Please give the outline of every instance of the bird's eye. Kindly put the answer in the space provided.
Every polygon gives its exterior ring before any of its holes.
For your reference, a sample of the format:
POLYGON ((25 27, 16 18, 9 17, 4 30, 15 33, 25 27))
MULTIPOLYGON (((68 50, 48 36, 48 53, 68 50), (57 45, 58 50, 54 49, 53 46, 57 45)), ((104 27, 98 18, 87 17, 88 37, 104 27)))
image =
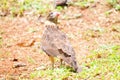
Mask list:
POLYGON ((50 15, 53 15, 53 12, 51 12, 50 15))

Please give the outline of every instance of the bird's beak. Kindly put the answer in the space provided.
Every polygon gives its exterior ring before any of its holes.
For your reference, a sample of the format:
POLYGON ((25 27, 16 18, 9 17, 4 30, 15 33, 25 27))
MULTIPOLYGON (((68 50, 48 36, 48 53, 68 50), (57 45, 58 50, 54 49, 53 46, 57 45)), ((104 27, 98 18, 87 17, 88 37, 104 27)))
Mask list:
POLYGON ((60 13, 59 12, 56 13, 57 15, 58 18, 60 15, 60 13))
POLYGON ((57 14, 57 17, 61 16, 59 15, 61 14, 57 14))

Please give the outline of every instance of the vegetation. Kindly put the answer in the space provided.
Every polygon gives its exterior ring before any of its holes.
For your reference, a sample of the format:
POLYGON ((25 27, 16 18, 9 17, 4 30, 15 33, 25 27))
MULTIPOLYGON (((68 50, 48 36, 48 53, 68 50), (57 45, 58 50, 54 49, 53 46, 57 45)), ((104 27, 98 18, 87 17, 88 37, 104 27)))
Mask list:
POLYGON ((77 0, 68 7, 62 7, 58 6, 55 10, 52 3, 51 5, 51 0, 0 0, 0 80, 120 80, 120 75, 119 77, 120 71, 120 21, 119 17, 120 13, 120 1, 118 0, 102 0, 103 2, 104 3, 99 2, 99 0, 97 4, 96 0, 77 0), (40 48, 40 42, 42 33, 44 28, 42 18, 45 18, 46 16, 50 11, 57 11, 61 12, 62 16, 60 18, 59 25, 61 30, 66 33, 70 40, 75 50, 78 55, 78 63, 82 68, 82 72, 78 73, 75 73, 72 68, 67 66, 68 65, 63 65, 59 66, 59 62, 60 61, 56 60, 56 66, 54 70, 52 70, 47 56, 40 48), (29 40, 34 39, 35 37, 35 42, 34 45, 26 47, 22 47, 16 46, 16 43, 18 43, 20 39, 24 42, 27 38, 29 42, 25 42, 25 44, 29 43, 30 44, 29 40), (14 68, 13 69, 14 64, 16 65, 17 62, 22 62, 28 65, 24 67, 14 68), (41 22, 37 19, 35 18, 41 15, 42 15, 41 22), (19 61, 14 61, 15 59, 19 61))
MULTIPOLYGON (((1 14, 0 15, 5 16, 10 14, 11 15, 14 17, 17 16, 21 16, 33 14, 44 14, 50 11, 54 10, 54 9, 53 5, 49 5, 49 1, 43 2, 45 1, 39 0, 4 0, 0 1, 0 6, 1 4, 0 10, 1 14)), ((90 3, 94 3, 94 0, 78 0, 77 2, 73 3, 73 5, 81 7, 81 9, 83 9, 87 8, 92 4, 90 3)), ((108 4, 111 6, 116 10, 120 10, 120 5, 119 0, 107 0, 108 4)), ((61 11, 62 9, 63 8, 59 6, 58 5, 57 10, 61 11)))
POLYGON ((90 55, 86 57, 84 62, 80 65, 83 67, 83 71, 80 73, 74 73, 70 71, 70 68, 62 66, 62 67, 54 69, 54 70, 49 69, 45 70, 35 71, 30 74, 31 79, 34 79, 41 78, 55 80, 65 80, 63 79, 72 80, 84 79, 91 80, 111 80, 111 79, 115 80, 119 80, 120 79, 119 72, 120 74, 119 68, 120 70, 120 64, 118 64, 120 60, 120 46, 118 45, 101 45, 98 49, 91 51, 91 55, 90 55))
POLYGON ((116 10, 120 10, 120 4, 119 0, 107 0, 108 4, 114 8, 116 10))
POLYGON ((13 16, 22 16, 26 14, 39 14, 43 13, 41 14, 48 12, 50 12, 48 11, 52 9, 52 6, 47 3, 45 3, 41 0, 4 0, 0 1, 1 8, 0 6, 1 13, 2 12, 5 14, 11 14, 13 16))

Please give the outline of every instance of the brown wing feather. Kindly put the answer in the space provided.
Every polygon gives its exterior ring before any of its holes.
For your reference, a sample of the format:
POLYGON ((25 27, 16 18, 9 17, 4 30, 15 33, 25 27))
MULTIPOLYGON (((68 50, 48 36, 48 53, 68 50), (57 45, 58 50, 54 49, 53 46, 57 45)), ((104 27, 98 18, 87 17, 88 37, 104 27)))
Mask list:
MULTIPOLYGON (((74 51, 71 45, 68 40, 67 36, 61 31, 56 27, 56 25, 51 24, 53 25, 48 24, 50 25, 46 25, 46 28, 43 35, 42 39, 43 39, 41 43, 42 43, 42 48, 43 46, 44 50, 48 50, 49 49, 50 52, 53 52, 51 51, 50 50, 55 50, 56 48, 57 51, 54 51, 58 53, 55 53, 55 54, 59 55, 58 51, 59 53, 58 49, 59 50, 60 48, 65 54, 70 55, 74 55, 75 52, 74 51)), ((54 52, 52 53, 53 54, 54 54, 54 52)))
POLYGON ((62 32, 59 30, 58 31, 57 30, 53 36, 54 37, 53 41, 54 45, 58 48, 56 49, 61 49, 62 51, 68 55, 70 55, 74 56, 75 53, 69 41, 67 36, 62 32))
POLYGON ((66 35, 64 34, 66 33, 64 33, 58 29, 58 28, 55 24, 53 25, 46 25, 46 28, 43 34, 42 41, 41 42, 41 46, 42 50, 44 50, 48 55, 61 58, 62 59, 73 67, 75 68, 73 69, 77 70, 78 67, 77 66, 75 58, 75 52, 72 47, 66 35))

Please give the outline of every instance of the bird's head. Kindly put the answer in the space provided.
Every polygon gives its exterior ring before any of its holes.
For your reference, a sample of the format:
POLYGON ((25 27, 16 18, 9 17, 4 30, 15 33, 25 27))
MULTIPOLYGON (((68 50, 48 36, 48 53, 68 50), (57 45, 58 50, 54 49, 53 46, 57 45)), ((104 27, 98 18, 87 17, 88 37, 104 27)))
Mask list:
POLYGON ((48 20, 56 24, 57 24, 58 18, 58 16, 61 14, 58 12, 50 12, 48 16, 47 15, 47 20, 48 20))

